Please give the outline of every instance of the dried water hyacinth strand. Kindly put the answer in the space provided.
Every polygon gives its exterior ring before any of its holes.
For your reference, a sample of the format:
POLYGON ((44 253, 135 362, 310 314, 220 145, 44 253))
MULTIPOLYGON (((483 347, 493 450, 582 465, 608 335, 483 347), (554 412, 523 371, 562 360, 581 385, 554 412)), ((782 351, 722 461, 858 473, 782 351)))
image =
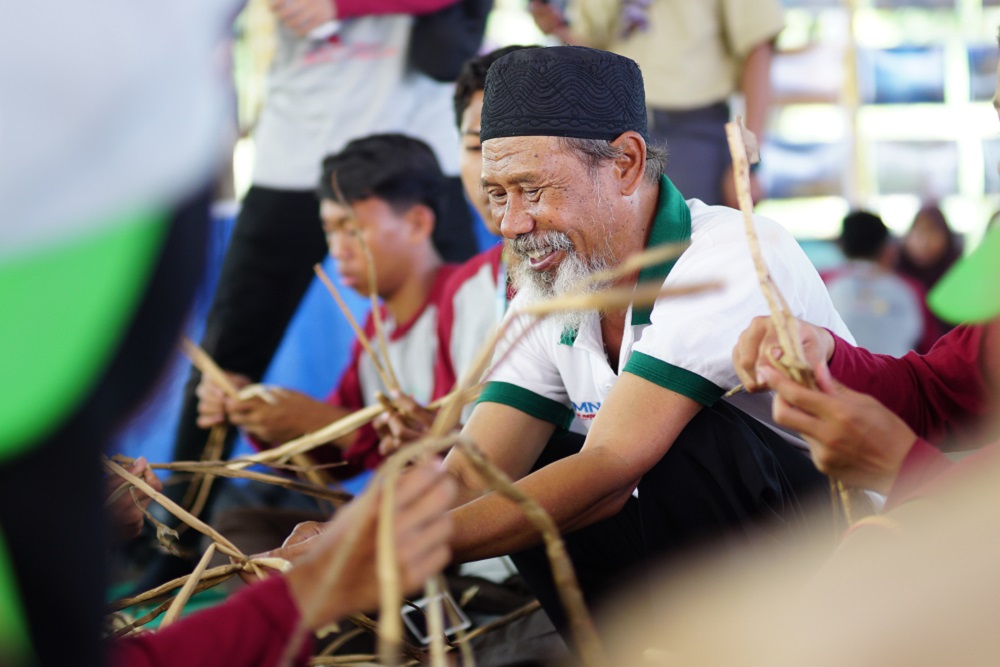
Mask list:
POLYGON ((734 176, 736 183, 737 197, 744 220, 745 229, 753 263, 762 292, 767 302, 783 354, 781 360, 772 360, 780 370, 802 384, 808 383, 807 375, 811 370, 804 357, 800 341, 793 340, 792 333, 789 329, 790 320, 787 306, 773 282, 762 253, 753 218, 753 205, 749 188, 749 163, 743 137, 743 126, 738 122, 726 123, 726 132, 734 167, 734 176))
MULTIPOLYGON (((225 464, 230 468, 241 469, 259 463, 270 465, 274 462, 283 462, 295 455, 307 452, 355 430, 367 424, 385 411, 382 405, 374 404, 365 407, 318 430, 273 448, 232 459, 225 464)), ((478 388, 472 388, 464 392, 455 391, 429 404, 428 409, 439 409, 453 399, 462 401, 462 405, 475 400, 478 395, 478 388)))
POLYGON ((541 609, 540 603, 537 599, 532 601, 500 618, 483 625, 470 631, 463 637, 455 640, 455 643, 461 646, 469 643, 478 637, 503 627, 540 609, 541 609))
MULTIPOLYGON (((400 649, 414 657, 413 652, 402 640, 401 621, 398 614, 402 598, 395 557, 392 516, 391 510, 395 492, 394 479, 406 464, 413 460, 434 454, 450 447, 451 443, 447 441, 423 441, 414 444, 386 461, 380 469, 367 492, 361 495, 355 502, 362 504, 357 511, 362 516, 369 512, 368 504, 373 503, 377 492, 390 499, 379 507, 377 570, 380 587, 380 599, 387 600, 386 588, 391 592, 393 602, 388 603, 393 612, 386 613, 383 601, 382 624, 377 628, 380 648, 387 644, 393 647, 390 659, 383 664, 396 665, 399 661, 392 658, 398 655, 400 649), (400 626, 394 630, 392 624, 395 619, 400 626), (385 507, 391 508, 386 513, 385 507)), ((345 534, 343 546, 334 557, 317 584, 319 591, 327 591, 342 573, 347 554, 351 552, 360 536, 363 522, 358 522, 345 534)), ((280 665, 289 665, 300 648, 308 628, 315 617, 319 601, 301 610, 301 618, 286 647, 280 665)), ((423 656, 417 650, 415 657, 422 660, 423 656)), ((357 624, 360 620, 352 615, 351 620, 357 624)), ((322 594, 315 599, 322 599, 322 594)))
MULTIPOLYGON (((190 574, 174 579, 143 593, 132 597, 120 599, 109 604, 107 609, 112 612, 124 609, 153 600, 182 587, 189 580, 190 574)), ((227 579, 243 569, 241 564, 231 563, 209 569, 203 575, 201 584, 206 584, 211 582, 215 585, 227 579)))
MULTIPOLYGON (((171 591, 181 587, 190 579, 192 575, 186 575, 138 596, 117 601, 109 605, 109 611, 113 612, 156 599, 171 591)), ((245 564, 229 564, 210 569, 204 572, 200 581, 194 586, 191 596, 210 589, 226 581, 240 571, 248 569, 245 564)), ((154 609, 116 632, 113 636, 119 637, 151 622, 170 607, 176 598, 171 598, 164 601, 154 609)), ((263 565, 282 559, 256 559, 255 563, 263 565)), ((287 570, 290 564, 284 560, 284 568, 279 568, 271 564, 272 569, 287 570)))
POLYGON ((212 462, 177 462, 162 464, 150 464, 150 468, 157 470, 168 470, 178 472, 197 472, 204 471, 204 474, 222 477, 251 480, 280 487, 319 499, 333 502, 335 506, 340 506, 351 500, 353 496, 347 492, 313 484, 250 470, 234 469, 226 466, 226 461, 214 461, 212 462))
POLYGON ((150 513, 136 494, 137 489, 131 486, 130 490, 132 499, 136 507, 150 524, 156 529, 156 537, 157 541, 164 550, 173 555, 178 556, 183 556, 177 545, 177 541, 179 537, 178 531, 174 530, 158 520, 150 513))
POLYGON ((110 635, 112 639, 117 639, 129 634, 138 628, 150 623, 167 610, 172 602, 172 599, 168 599, 149 612, 133 621, 127 625, 120 628, 110 635))
MULTIPOLYGON (((451 447, 451 442, 444 440, 436 441, 431 439, 428 444, 401 457, 391 466, 383 468, 381 485, 382 493, 378 529, 377 553, 382 624, 379 635, 379 652, 384 664, 394 665, 399 653, 399 646, 402 641, 402 630, 401 615, 392 611, 401 607, 403 597, 397 563, 393 520, 396 484, 405 467, 414 461, 445 451, 451 447)), ((443 603, 442 591, 448 588, 442 576, 433 576, 425 583, 425 597, 427 601, 428 635, 431 641, 430 648, 431 666, 436 667, 445 667, 445 641, 443 603)), ((469 667, 475 667, 475 659, 468 647, 463 647, 463 664, 469 667)))
MULTIPOLYGON (((383 667, 377 660, 377 656, 365 654, 354 654, 352 655, 315 657, 311 659, 308 664, 312 667, 383 667)), ((408 667, 415 665, 424 664, 421 660, 414 659, 404 664, 404 667, 408 667)))
MULTIPOLYGON (((225 424, 212 426, 205 444, 202 449, 201 461, 213 460, 219 458, 226 434, 228 430, 225 424)), ((190 510, 195 506, 198 500, 205 477, 200 474, 192 477, 180 505, 190 510)), ((191 512, 197 515, 201 512, 191 512)))
POLYGON ((607 310, 626 308, 630 305, 637 307, 647 306, 662 298, 687 296, 721 288, 722 282, 713 281, 684 286, 665 288, 659 283, 651 283, 641 284, 634 287, 614 287, 588 294, 572 294, 526 305, 518 309, 519 313, 541 316, 568 311, 607 310))
POLYGON ((398 474, 388 473, 380 485, 381 501, 377 531, 377 545, 376 556, 380 603, 380 626, 378 636, 378 652, 381 662, 388 667, 393 667, 399 664, 398 658, 399 646, 402 640, 402 618, 399 612, 403 595, 398 565, 393 522, 396 481, 398 474))
MULTIPOLYGON (((205 507, 216 476, 208 473, 202 473, 193 478, 191 488, 197 488, 198 492, 190 506, 184 504, 194 516, 199 516, 205 507)), ((217 460, 222 454, 228 429, 224 423, 212 427, 208 441, 203 451, 202 461, 217 460)))
POLYGON ((593 274, 582 280, 579 284, 576 291, 583 291, 591 285, 614 281, 640 271, 645 268, 661 264, 677 258, 689 247, 690 242, 679 242, 655 246, 629 256, 622 262, 616 266, 593 274))
POLYGON ((505 473, 488 461, 473 443, 465 438, 459 437, 455 444, 496 492, 515 502, 541 533, 552 570, 555 586, 567 615, 572 636, 583 664, 589 667, 606 667, 608 663, 604 649, 599 639, 584 600, 572 565, 556 525, 546 511, 532 498, 515 485, 505 473))
POLYGON ((106 499, 104 505, 105 508, 112 506, 118 499, 132 487, 130 483, 124 480, 106 499))
MULTIPOLYGON (((279 667, 288 667, 294 663, 295 657, 301 648, 309 629, 317 617, 322 599, 331 588, 333 583, 342 574, 347 557, 354 549, 360 538, 365 521, 355 521, 345 533, 341 547, 333 556, 316 585, 319 592, 314 598, 313 602, 300 609, 300 618, 287 643, 282 656, 278 663, 279 667)), ((375 494, 370 490, 355 499, 357 515, 362 518, 367 514, 375 494)))
MULTIPOLYGON (((182 349, 196 368, 223 389, 228 396, 238 396, 238 390, 225 373, 203 349, 185 336, 182 340, 182 349)), ((196 516, 204 509, 214 478, 198 475, 189 486, 181 504, 196 516)), ((207 460, 218 458, 223 448, 227 430, 226 425, 222 424, 213 427, 203 450, 202 459, 207 460)), ((275 402, 272 396, 265 394, 266 399, 275 402)))
POLYGON ((377 656, 369 654, 348 654, 341 656, 318 656, 311 659, 308 664, 313 667, 381 667, 377 661, 377 656))
MULTIPOLYGON (((393 518, 395 507, 395 492, 398 479, 407 465, 415 461, 424 459, 451 448, 454 438, 443 438, 435 439, 425 438, 409 445, 386 460, 378 470, 375 481, 381 494, 377 532, 377 575, 379 586, 380 612, 380 624, 378 636, 378 651, 381 663, 389 667, 396 667, 399 663, 399 648, 402 642, 402 619, 399 611, 402 605, 403 593, 398 567, 393 518)), ((437 603, 432 596, 429 601, 432 606, 437 603)))
MULTIPOLYGON (((744 138, 745 129, 738 116, 737 121, 725 124, 726 133, 734 168, 734 175, 737 197, 743 217, 750 250, 760 286, 767 302, 782 353, 781 359, 776 359, 768 353, 768 360, 777 369, 798 383, 814 390, 817 386, 812 368, 806 358, 798 328, 798 323, 774 282, 767 268, 756 232, 753 217, 753 205, 750 193, 749 176, 749 157, 744 138)), ((830 478, 831 494, 834 504, 838 505, 848 526, 853 524, 854 518, 852 495, 840 480, 830 478)))
MULTIPOLYGON (((182 350, 196 368, 204 375, 208 375, 210 379, 220 387, 227 396, 239 398, 240 391, 232 382, 226 374, 204 350, 185 336, 182 340, 182 350)), ((260 389, 254 389, 263 399, 270 403, 276 403, 274 397, 267 392, 266 388, 258 385, 260 389)))
POLYGON ((350 641, 364 634, 366 630, 356 627, 355 628, 344 631, 333 641, 329 643, 318 653, 316 657, 322 657, 335 655, 337 651, 350 641))
MULTIPOLYGON (((537 503, 516 489, 508 482, 509 488, 501 486, 497 491, 509 497, 513 497, 520 507, 532 509, 526 515, 538 526, 546 543, 563 599, 582 654, 588 656, 587 664, 598 664, 603 653, 597 640, 568 558, 554 525, 537 503)), ((397 585, 393 591, 393 582, 398 582, 398 572, 394 561, 391 567, 382 565, 387 559, 383 555, 378 567, 382 603, 383 625, 379 627, 380 654, 383 665, 397 665, 399 647, 406 651, 406 644, 401 641, 401 630, 394 636, 392 629, 385 626, 385 621, 396 615, 401 605, 402 594, 397 585)), ((463 441, 452 438, 419 441, 389 458, 379 471, 372 486, 384 492, 389 480, 413 460, 434 454, 463 441)), ((333 582, 342 572, 346 557, 359 538, 362 524, 358 523, 345 535, 343 548, 334 557, 318 583, 319 591, 328 590, 333 582)), ((310 623, 316 612, 314 608, 302 609, 302 616, 286 647, 281 665, 289 665, 300 648, 310 623)), ((473 456, 469 458, 486 479, 502 483, 505 476, 491 468, 491 464, 482 457, 473 456)), ((380 532, 378 549, 394 552, 393 539, 380 532)), ((375 495, 370 490, 355 501, 364 504, 372 502, 375 495)), ((370 511, 363 505, 358 511, 362 515, 370 511)))
POLYGON ((385 368, 391 384, 385 385, 390 392, 402 392, 401 386, 395 373, 389 356, 387 339, 377 292, 377 273, 373 255, 362 234, 356 232, 356 237, 365 256, 368 279, 368 293, 372 316, 372 320, 385 368))
MULTIPOLYGON (((291 568, 291 563, 283 559, 271 557, 267 558, 254 558, 246 563, 230 563, 206 570, 202 575, 194 590, 195 594, 219 585, 242 571, 252 571, 251 564, 273 570, 277 572, 286 572, 291 568)), ((188 574, 165 583, 159 586, 132 597, 120 599, 109 604, 108 611, 115 612, 154 600, 184 586, 193 575, 188 574)))
MULTIPOLYGON (((574 571, 556 526, 545 510, 532 498, 519 489, 503 472, 486 459, 471 441, 457 434, 444 438, 421 440, 398 452, 384 462, 377 475, 384 486, 390 486, 408 463, 454 446, 459 448, 487 483, 494 491, 516 503, 541 534, 551 564, 556 587, 567 613, 573 638, 586 665, 606 665, 605 655, 584 602, 574 571)), ((398 582, 398 575, 382 569, 381 564, 389 559, 384 555, 379 568, 381 611, 383 616, 399 609, 402 601, 402 591, 392 586, 398 582)), ((393 627, 386 628, 384 623, 380 633, 379 656, 385 665, 397 665, 398 650, 393 649, 402 634, 395 635, 393 627)), ((379 553, 388 552, 394 554, 394 544, 391 536, 378 543, 379 553)), ((386 516, 387 510, 385 504, 381 508, 382 520, 386 516)))
POLYGON ((161 629, 171 625, 180 615, 184 607, 189 601, 207 568, 209 562, 214 555, 216 546, 213 542, 208 547, 196 567, 167 610, 160 625, 161 629))
POLYGON ((365 332, 356 320, 334 284, 320 264, 315 264, 314 271, 333 298, 350 325, 359 343, 371 359, 376 372, 384 386, 388 387, 392 386, 387 370, 383 366, 379 356, 365 332))
MULTIPOLYGON (((472 650, 471 645, 468 641, 468 632, 460 627, 461 621, 458 616, 458 612, 451 607, 451 605, 447 605, 442 602, 440 606, 445 610, 448 620, 452 627, 456 627, 455 634, 455 641, 448 640, 450 646, 453 647, 457 646, 461 654, 463 667, 476 667, 475 657, 472 650)), ((448 585, 444 576, 439 574, 432 578, 436 583, 437 590, 448 590, 448 585)), ((447 637, 442 629, 440 637, 443 642, 447 640, 447 637)))
MULTIPOLYGON (((349 616, 349 620, 359 628, 377 637, 379 628, 379 624, 371 618, 362 613, 357 613, 349 616)), ((402 644, 402 654, 412 661, 422 664, 426 662, 426 656, 423 650, 405 641, 402 644)))

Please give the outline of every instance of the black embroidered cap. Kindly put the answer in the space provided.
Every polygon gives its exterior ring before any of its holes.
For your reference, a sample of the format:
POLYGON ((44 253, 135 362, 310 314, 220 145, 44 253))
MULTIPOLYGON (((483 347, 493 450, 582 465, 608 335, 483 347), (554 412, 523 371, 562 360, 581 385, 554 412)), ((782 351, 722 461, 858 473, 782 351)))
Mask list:
POLYGON ((604 51, 584 47, 565 46, 528 49, 511 53, 496 61, 487 72, 481 124, 481 141, 502 137, 529 136, 550 136, 613 140, 626 131, 636 131, 648 141, 644 86, 640 68, 631 59, 604 51))

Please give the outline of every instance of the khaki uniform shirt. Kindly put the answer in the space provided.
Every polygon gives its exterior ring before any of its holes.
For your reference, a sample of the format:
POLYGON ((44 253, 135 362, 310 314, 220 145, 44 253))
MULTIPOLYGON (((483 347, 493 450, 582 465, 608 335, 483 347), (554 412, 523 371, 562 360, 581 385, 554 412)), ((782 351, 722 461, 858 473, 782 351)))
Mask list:
POLYGON ((572 30, 584 38, 593 46, 629 57, 639 64, 644 76, 647 102, 650 107, 678 110, 707 106, 724 100, 736 90, 743 60, 753 48, 776 37, 785 24, 779 0, 653 0, 648 10, 649 24, 645 31, 636 31, 624 38, 618 21, 622 3, 612 0, 573 0, 567 11, 572 30))

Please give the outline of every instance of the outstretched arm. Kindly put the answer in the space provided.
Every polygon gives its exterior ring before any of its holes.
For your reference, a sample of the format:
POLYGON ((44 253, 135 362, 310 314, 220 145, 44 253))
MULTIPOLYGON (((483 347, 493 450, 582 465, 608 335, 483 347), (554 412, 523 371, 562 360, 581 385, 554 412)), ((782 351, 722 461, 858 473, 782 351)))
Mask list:
MULTIPOLYGON (((696 402, 625 372, 605 399, 581 451, 528 474, 555 428, 509 407, 486 403, 478 405, 464 432, 482 447, 489 457, 515 479, 518 487, 538 502, 549 513, 562 533, 575 530, 618 513, 644 474, 665 454, 674 440, 700 408, 696 402), (515 422, 525 425, 524 436, 506 429, 515 422)), ((456 561, 474 560, 518 551, 540 543, 540 537, 518 508, 497 494, 488 492, 457 450, 448 456, 449 467, 460 475, 466 493, 458 498, 467 503, 454 511, 455 531, 452 547, 456 561)))

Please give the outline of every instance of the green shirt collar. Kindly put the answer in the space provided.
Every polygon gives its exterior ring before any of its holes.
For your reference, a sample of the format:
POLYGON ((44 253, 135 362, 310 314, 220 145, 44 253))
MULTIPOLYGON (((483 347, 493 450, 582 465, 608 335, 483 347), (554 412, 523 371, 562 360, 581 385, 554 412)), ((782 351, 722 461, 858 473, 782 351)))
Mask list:
MULTIPOLYGON (((646 248, 675 243, 689 242, 691 235, 691 212, 682 194, 666 176, 662 175, 660 181, 660 189, 656 213, 653 222, 646 248)), ((654 281, 661 283, 666 279, 678 258, 644 268, 639 272, 638 283, 654 281)), ((633 309, 631 326, 650 324, 652 307, 633 309)), ((560 333, 560 344, 573 345, 579 331, 567 327, 560 333)))

